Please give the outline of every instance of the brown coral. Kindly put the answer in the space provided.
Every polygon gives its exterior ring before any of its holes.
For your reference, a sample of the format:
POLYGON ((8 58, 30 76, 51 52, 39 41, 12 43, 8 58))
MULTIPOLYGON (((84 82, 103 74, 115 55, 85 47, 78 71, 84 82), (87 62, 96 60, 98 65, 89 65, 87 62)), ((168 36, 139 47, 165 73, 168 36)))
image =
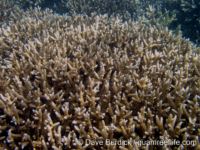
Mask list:
POLYGON ((103 149, 147 149, 164 148, 173 149, 194 148, 193 146, 178 145, 174 146, 168 145, 106 145, 104 140, 108 139, 115 141, 120 139, 134 141, 139 139, 146 140, 160 140, 164 139, 177 140, 196 140, 195 149, 199 147, 198 143, 200 115, 199 103, 200 87, 200 65, 198 52, 199 48, 180 36, 174 36, 167 29, 160 29, 137 22, 123 22, 118 18, 109 18, 105 15, 86 17, 77 14, 72 17, 55 15, 48 8, 44 13, 38 8, 23 14, 23 19, 8 26, 4 25, 0 30, 1 44, 1 49, 0 100, 0 144, 6 149, 40 149, 44 150, 51 149, 84 149, 88 148, 103 149), (97 141, 103 140, 103 145, 98 144, 94 145, 85 143, 86 139, 97 141), (81 138, 83 143, 79 144, 81 138))
POLYGON ((19 17, 22 11, 20 11, 19 7, 15 5, 16 3, 17 2, 6 0, 1 0, 0 3, 0 25, 6 23, 8 23, 11 19, 12 17, 13 21, 17 19, 19 19, 19 17))

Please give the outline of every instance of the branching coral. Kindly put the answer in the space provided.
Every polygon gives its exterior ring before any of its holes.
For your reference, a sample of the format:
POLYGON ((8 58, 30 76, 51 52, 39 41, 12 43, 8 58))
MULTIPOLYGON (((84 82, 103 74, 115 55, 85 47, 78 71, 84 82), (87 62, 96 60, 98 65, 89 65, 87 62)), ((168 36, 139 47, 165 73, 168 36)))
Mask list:
POLYGON ((146 8, 151 7, 156 9, 156 12, 160 13, 164 12, 166 7, 172 3, 173 2, 168 1, 156 0, 115 0, 117 1, 108 0, 104 1, 100 0, 92 1, 94 0, 87 0, 89 1, 83 0, 63 0, 62 3, 58 3, 55 7, 58 11, 56 12, 67 13, 71 15, 74 13, 90 15, 95 12, 99 15, 100 14, 105 15, 103 14, 108 14, 108 16, 117 14, 121 16, 123 20, 128 21, 129 19, 138 20, 138 18, 143 16, 146 15, 146 8))
POLYGON ((19 7, 18 7, 14 4, 17 4, 13 1, 5 0, 1 0, 0 3, 0 25, 4 23, 8 23, 12 17, 13 20, 18 19, 17 17, 19 16, 21 11, 20 11, 19 7))
POLYGON ((26 10, 28 8, 34 8, 38 6, 42 7, 42 6, 46 5, 47 8, 48 1, 40 0, 31 0, 33 1, 27 0, 0 0, 0 25, 7 23, 8 24, 10 20, 15 21, 20 20, 22 16, 23 10, 24 9, 26 10))
POLYGON ((173 149, 193 148, 193 146, 173 145, 117 145, 113 146, 104 144, 106 139, 113 141, 120 139, 134 141, 139 139, 148 140, 176 139, 181 141, 185 139, 197 141, 195 147, 199 147, 198 143, 200 116, 199 104, 200 100, 200 78, 199 48, 180 36, 175 36, 167 29, 157 29, 156 27, 138 22, 129 21, 124 23, 117 17, 110 18, 106 15, 98 15, 84 16, 75 14, 71 17, 54 14, 48 9, 43 12, 38 8, 22 14, 23 19, 13 22, 8 26, 4 25, 0 30, 1 44, 0 49, 1 53, 0 96, 0 145, 6 149, 58 149, 82 149, 91 148, 132 150, 133 149, 160 149, 164 148, 173 149), (103 140, 103 145, 85 143, 87 139, 97 141, 103 140), (84 142, 79 144, 80 138, 84 142))

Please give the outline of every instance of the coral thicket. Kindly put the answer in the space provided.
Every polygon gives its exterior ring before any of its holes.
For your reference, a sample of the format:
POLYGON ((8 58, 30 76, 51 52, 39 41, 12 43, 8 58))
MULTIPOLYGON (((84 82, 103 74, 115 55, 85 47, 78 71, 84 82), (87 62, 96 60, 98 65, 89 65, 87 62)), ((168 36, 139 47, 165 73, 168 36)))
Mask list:
POLYGON ((124 150, 143 149, 196 149, 200 147, 198 139, 199 135, 200 111, 199 105, 200 99, 200 70, 199 53, 200 48, 179 35, 175 36, 166 28, 158 28, 144 22, 123 22, 119 16, 109 18, 107 15, 97 15, 93 14, 89 17, 75 14, 71 17, 64 15, 53 14, 51 10, 40 11, 40 7, 23 13, 19 21, 11 21, 0 28, 1 53, 0 64, 0 145, 6 149, 55 149, 59 150, 64 149, 120 149, 124 150), (165 145, 106 145, 106 139, 113 141, 121 139, 133 141, 140 140, 146 141, 151 140, 190 140, 195 141, 195 145, 165 145), (96 141, 103 141, 102 145, 86 144, 86 139, 96 141))

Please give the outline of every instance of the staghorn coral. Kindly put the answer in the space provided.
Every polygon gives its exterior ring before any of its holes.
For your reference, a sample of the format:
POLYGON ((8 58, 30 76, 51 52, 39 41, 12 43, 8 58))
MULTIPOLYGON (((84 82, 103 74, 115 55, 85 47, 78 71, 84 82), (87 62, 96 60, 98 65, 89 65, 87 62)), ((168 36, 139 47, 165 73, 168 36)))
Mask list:
POLYGON ((193 9, 197 9, 198 5, 200 5, 199 1, 195 0, 188 0, 190 1, 181 0, 181 6, 183 9, 183 11, 188 12, 194 11, 193 10, 193 9))
POLYGON ((79 14, 83 14, 90 15, 95 12, 98 14, 103 14, 107 13, 109 16, 113 14, 120 14, 121 16, 132 15, 132 17, 138 13, 143 12, 141 9, 140 11, 138 10, 142 7, 141 3, 145 4, 144 3, 137 0, 129 1, 131 0, 126 0, 122 1, 118 0, 114 1, 110 0, 98 0, 94 1, 90 0, 86 1, 87 0, 64 0, 61 2, 54 6, 59 12, 66 13, 66 12, 72 15, 74 12, 79 14))
MULTIPOLYGON (((118 15, 123 21, 124 22, 129 20, 130 19, 136 21, 142 21, 147 23, 148 24, 155 25, 158 27, 169 27, 171 28, 172 23, 176 20, 176 16, 175 12, 176 12, 173 6, 175 2, 169 0, 165 1, 161 0, 118 0, 115 1, 109 0, 94 0, 96 1, 90 0, 87 1, 83 0, 63 0, 62 3, 55 4, 56 13, 57 12, 62 13, 66 13, 71 16, 74 13, 91 16, 91 13, 95 13, 98 15, 102 14, 100 15, 108 14, 108 17, 118 15)), ((176 25, 173 25, 174 33, 176 33, 180 32, 180 26, 176 25)))
POLYGON ((1 51, 0 64, 1 71, 0 78, 0 145, 6 149, 54 149, 58 150, 63 149, 120 149, 124 150, 141 149, 198 149, 200 146, 198 141, 200 117, 199 101, 200 89, 200 75, 199 48, 180 36, 175 36, 167 29, 158 29, 154 26, 144 24, 140 22, 133 22, 129 21, 124 23, 118 18, 92 14, 91 17, 73 14, 73 17, 56 15, 47 8, 43 13, 39 7, 34 10, 30 10, 22 15, 22 19, 15 23, 11 22, 9 26, 5 25, 0 28, 1 51), (195 140, 197 145, 140 145, 106 145, 104 140, 109 139, 113 141, 121 139, 133 141, 140 139, 145 140, 159 140, 165 139, 174 140, 195 140), (102 140, 103 145, 85 143, 86 139, 97 141, 102 140), (83 143, 79 144, 81 138, 83 143))
POLYGON ((114 1, 110 0, 94 0, 96 1, 90 0, 62 0, 62 2, 54 6, 56 8, 57 12, 63 13, 67 13, 71 15, 74 13, 90 15, 95 12, 99 15, 100 14, 105 15, 103 14, 108 14, 108 16, 114 15, 118 14, 118 15, 122 16, 123 20, 128 21, 129 19, 138 20, 139 17, 146 16, 146 8, 151 7, 156 9, 156 11, 160 13, 164 13, 167 6, 169 9, 169 5, 174 3, 170 1, 154 0, 118 0, 114 1))
POLYGON ((0 0, 0 25, 4 23, 8 23, 12 18, 13 21, 19 19, 22 12, 17 5, 14 4, 16 4, 15 1, 4 0, 0 0))
MULTIPOLYGON (((171 11, 169 11, 165 9, 164 13, 162 13, 162 11, 160 7, 154 8, 150 5, 149 5, 147 9, 146 7, 146 11, 145 16, 139 17, 138 20, 142 22, 147 24, 151 24, 151 26, 156 26, 158 28, 162 27, 163 28, 169 27, 172 23, 173 22, 177 20, 176 17, 175 10, 171 11)), ((180 31, 180 27, 178 26, 173 32, 177 34, 181 34, 179 33, 180 31)))
POLYGON ((37 6, 44 7, 44 5, 49 6, 49 5, 48 1, 40 0, 31 0, 33 1, 27 0, 0 0, 0 25, 7 23, 8 24, 10 20, 15 21, 20 20, 24 11, 22 9, 26 10, 28 8, 33 7, 33 8, 37 6))

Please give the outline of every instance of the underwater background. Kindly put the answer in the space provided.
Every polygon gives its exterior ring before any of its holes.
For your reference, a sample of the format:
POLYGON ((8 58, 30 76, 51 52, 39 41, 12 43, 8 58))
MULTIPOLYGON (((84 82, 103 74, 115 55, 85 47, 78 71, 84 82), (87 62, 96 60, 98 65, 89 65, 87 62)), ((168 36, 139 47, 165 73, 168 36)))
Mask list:
MULTIPOLYGON (((30 7, 34 8, 39 6, 43 9, 48 8, 52 9, 55 13, 63 14, 67 13, 68 15, 72 15, 73 13, 91 15, 91 13, 96 12, 97 14, 120 15, 124 21, 132 20, 137 21, 142 19, 147 20, 153 25, 161 25, 170 29, 177 33, 181 30, 183 37, 188 38, 194 43, 199 45, 200 33, 199 34, 200 26, 200 0, 187 0, 189 1, 183 0, 55 0, 35 0, 31 1, 27 0, 8 0, 4 1, 0 0, 3 2, 9 3, 10 10, 11 5, 18 5, 21 9, 26 10, 30 8, 30 7)), ((1 11, 1 21, 7 11, 2 7, 0 11, 1 11)))

